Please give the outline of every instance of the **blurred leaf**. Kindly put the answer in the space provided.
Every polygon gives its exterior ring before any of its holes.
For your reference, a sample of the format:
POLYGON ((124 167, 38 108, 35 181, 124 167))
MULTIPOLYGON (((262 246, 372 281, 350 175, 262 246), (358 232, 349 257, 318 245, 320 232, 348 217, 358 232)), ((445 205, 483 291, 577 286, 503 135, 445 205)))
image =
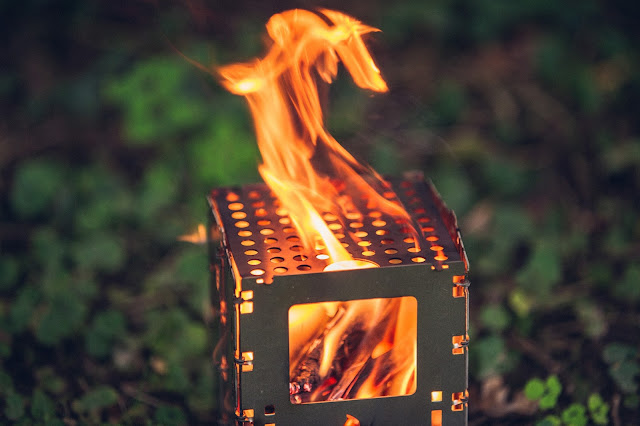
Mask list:
POLYGON ((73 406, 74 410, 78 412, 87 412, 96 411, 116 404, 118 400, 118 394, 115 389, 109 386, 102 385, 86 393, 78 400, 74 401, 73 406))
POLYGON ((541 379, 537 378, 533 378, 528 381, 524 389, 524 393, 527 398, 531 400, 539 400, 543 395, 545 391, 545 383, 541 379))
POLYGON ((557 250, 557 246, 551 244, 544 240, 537 243, 525 266, 516 274, 516 280, 518 284, 532 294, 538 295, 544 297, 550 294, 553 287, 560 281, 562 273, 562 260, 557 250))
POLYGON ((612 288, 613 295, 621 301, 632 304, 638 302, 640 299, 640 280, 640 265, 633 263, 628 265, 623 278, 615 283, 612 288))
POLYGON ((577 403, 573 403, 567 408, 563 411, 561 416, 564 423, 568 425, 584 426, 588 423, 588 419, 586 415, 585 407, 581 404, 577 403))
POLYGON ((84 320, 87 306, 78 299, 76 295, 70 294, 59 294, 54 297, 45 309, 44 313, 37 325, 35 334, 39 341, 47 345, 52 345, 56 344, 62 339, 73 335, 82 324, 84 320))
POLYGON ((582 300, 575 304, 575 308, 576 312, 584 327, 587 336, 597 339, 601 337, 606 333, 608 326, 604 312, 602 310, 598 304, 590 300, 582 300))
POLYGON ((36 289, 30 286, 25 286, 18 291, 17 297, 11 308, 10 315, 10 323, 11 329, 14 333, 18 333, 24 330, 31 320, 34 311, 40 299, 40 294, 36 289))
POLYGON ((438 124, 443 125, 450 125, 458 122, 467 104, 465 89, 458 83, 452 80, 446 80, 439 85, 436 93, 433 108, 434 112, 438 118, 438 124))
POLYGON ((22 163, 16 172, 11 192, 11 202, 14 210, 21 218, 32 218, 38 215, 52 214, 50 210, 53 206, 56 194, 64 185, 63 170, 62 166, 51 161, 38 159, 40 160, 32 160, 22 163))
POLYGON ((37 420, 43 421, 47 424, 53 420, 55 416, 55 405, 53 401, 40 389, 36 389, 33 394, 31 402, 31 415, 37 420))
POLYGON ((509 196, 514 196, 526 194, 531 183, 535 181, 525 168, 523 164, 518 164, 513 161, 509 161, 493 156, 489 156, 482 164, 483 168, 483 172, 487 185, 494 194, 503 194, 509 196))
POLYGON ((609 423, 608 415, 609 411, 609 404, 605 402, 599 394, 591 394, 589 397, 587 407, 588 405, 589 412, 594 423, 598 425, 605 425, 609 423))
POLYGON ((9 290, 15 285, 18 278, 19 270, 19 266, 18 262, 14 257, 8 256, 3 255, 0 259, 0 291, 5 290, 9 290))
POLYGON ((82 240, 75 243, 72 250, 73 258, 79 268, 91 270, 92 269, 105 272, 115 272, 122 268, 125 261, 126 251, 120 239, 113 235, 105 233, 98 233, 100 234, 88 235, 82 240))
POLYGON ((635 358, 637 351, 635 347, 628 345, 614 342, 609 344, 604 348, 603 355, 603 359, 609 364, 613 364, 628 360, 635 358))
POLYGON ((24 408, 25 403, 23 397, 18 394, 14 392, 9 392, 6 397, 5 402, 5 408, 4 412, 7 418, 11 420, 17 420, 21 418, 24 414, 25 409, 24 408))
POLYGON ((557 416, 553 415, 549 415, 540 421, 536 423, 536 426, 561 426, 562 424, 562 420, 557 416))
POLYGON ((557 376, 553 375, 548 377, 545 383, 546 387, 546 392, 540 400, 540 408, 544 410, 552 408, 556 406, 558 398, 560 395, 562 390, 562 386, 557 376))
POLYGON ((108 310, 97 314, 89 328, 86 337, 85 345, 88 352, 92 355, 98 357, 105 357, 111 354, 114 343, 125 335, 126 329, 125 318, 121 312, 112 310, 108 310))
POLYGON ((474 351, 470 354, 471 358, 470 362, 476 371, 475 374, 479 377, 487 377, 493 374, 503 374, 509 371, 513 368, 515 360, 512 354, 508 352, 503 338, 499 336, 491 335, 477 340, 474 344, 474 351))
POLYGON ((506 309, 500 305, 495 305, 491 306, 487 306, 482 309, 480 317, 483 324, 490 330, 496 332, 500 332, 504 330, 509 325, 510 321, 510 316, 506 309))
POLYGON ((257 180, 257 166, 259 158, 255 138, 248 133, 248 129, 243 127, 244 120, 239 122, 227 113, 219 112, 208 126, 208 131, 193 140, 189 147, 190 166, 192 167, 192 174, 203 187, 247 183, 257 180))
POLYGON ((155 410, 154 419, 155 424, 165 426, 170 426, 187 425, 187 418, 182 410, 177 407, 169 406, 160 406, 155 410))
POLYGON ((13 391, 13 382, 11 376, 5 372, 0 370, 0 395, 5 395, 13 391))

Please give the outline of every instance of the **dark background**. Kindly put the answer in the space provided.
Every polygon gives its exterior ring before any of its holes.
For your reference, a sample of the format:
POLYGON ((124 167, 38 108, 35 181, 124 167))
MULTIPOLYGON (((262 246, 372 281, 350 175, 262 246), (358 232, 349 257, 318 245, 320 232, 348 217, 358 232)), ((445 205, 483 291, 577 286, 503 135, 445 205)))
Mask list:
POLYGON ((271 14, 293 7, 325 6, 343 11, 383 30, 368 39, 391 92, 373 97, 357 89, 344 74, 331 86, 328 119, 331 131, 349 150, 384 174, 397 174, 410 169, 423 169, 458 215, 471 264, 470 424, 639 424, 640 246, 640 140, 639 5, 633 1, 557 0, 302 1, 148 1, 21 0, 0 2, 0 423, 24 424, 135 423, 172 424, 212 423, 217 410, 211 361, 213 316, 207 305, 209 279, 205 247, 175 241, 206 218, 206 191, 217 186, 257 181, 257 153, 248 112, 241 99, 223 91, 210 75, 189 64, 179 53, 210 67, 262 55, 264 26, 271 14))

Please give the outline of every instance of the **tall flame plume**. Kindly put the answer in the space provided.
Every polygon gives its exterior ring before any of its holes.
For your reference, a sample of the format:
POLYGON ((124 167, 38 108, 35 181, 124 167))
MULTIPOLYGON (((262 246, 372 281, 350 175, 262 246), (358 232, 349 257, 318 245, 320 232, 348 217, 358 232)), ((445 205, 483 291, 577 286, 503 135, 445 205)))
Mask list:
POLYGON ((330 263, 336 264, 353 262, 352 257, 341 244, 323 219, 323 215, 332 214, 340 218, 362 215, 362 211, 375 209, 410 223, 410 217, 401 206, 381 196, 386 184, 372 169, 357 162, 329 133, 325 127, 318 89, 319 82, 331 83, 336 76, 340 60, 358 87, 376 92, 386 92, 388 88, 364 43, 362 36, 378 30, 337 11, 321 9, 316 13, 297 9, 273 15, 265 26, 272 43, 265 57, 250 62, 227 65, 218 70, 222 85, 231 92, 245 97, 250 107, 254 122, 258 144, 263 162, 259 167, 260 174, 288 212, 306 248, 312 250, 326 249, 330 263))

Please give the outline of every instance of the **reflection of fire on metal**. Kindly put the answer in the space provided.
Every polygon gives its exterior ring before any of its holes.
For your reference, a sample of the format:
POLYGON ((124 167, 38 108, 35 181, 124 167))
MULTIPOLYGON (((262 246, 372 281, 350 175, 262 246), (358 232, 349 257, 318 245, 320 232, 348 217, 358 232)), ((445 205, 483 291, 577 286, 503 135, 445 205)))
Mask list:
POLYGON ((214 305, 219 307, 221 337, 213 357, 220 370, 221 424, 266 425, 337 425, 466 423, 467 393, 467 262, 453 213, 445 208, 434 188, 419 175, 409 175, 401 180, 386 180, 358 162, 325 130, 318 92, 318 80, 331 83, 341 61, 358 86, 381 93, 388 89, 361 37, 375 30, 342 13, 323 9, 316 13, 296 9, 272 16, 266 27, 272 42, 268 55, 249 63, 228 65, 219 69, 222 84, 231 92, 244 96, 250 105, 263 162, 258 169, 266 183, 214 190, 209 197, 214 228, 223 236, 211 245, 216 286, 214 305))

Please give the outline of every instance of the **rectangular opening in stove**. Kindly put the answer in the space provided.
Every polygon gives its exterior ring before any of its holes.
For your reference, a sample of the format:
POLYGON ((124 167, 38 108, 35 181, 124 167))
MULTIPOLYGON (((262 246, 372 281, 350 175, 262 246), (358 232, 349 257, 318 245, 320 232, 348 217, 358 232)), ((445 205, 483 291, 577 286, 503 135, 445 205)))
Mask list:
POLYGON ((293 404, 301 404, 345 400, 412 395, 416 390, 417 348, 417 301, 414 296, 364 299, 301 304, 291 306, 288 313, 289 335, 289 355, 290 399, 293 404))

